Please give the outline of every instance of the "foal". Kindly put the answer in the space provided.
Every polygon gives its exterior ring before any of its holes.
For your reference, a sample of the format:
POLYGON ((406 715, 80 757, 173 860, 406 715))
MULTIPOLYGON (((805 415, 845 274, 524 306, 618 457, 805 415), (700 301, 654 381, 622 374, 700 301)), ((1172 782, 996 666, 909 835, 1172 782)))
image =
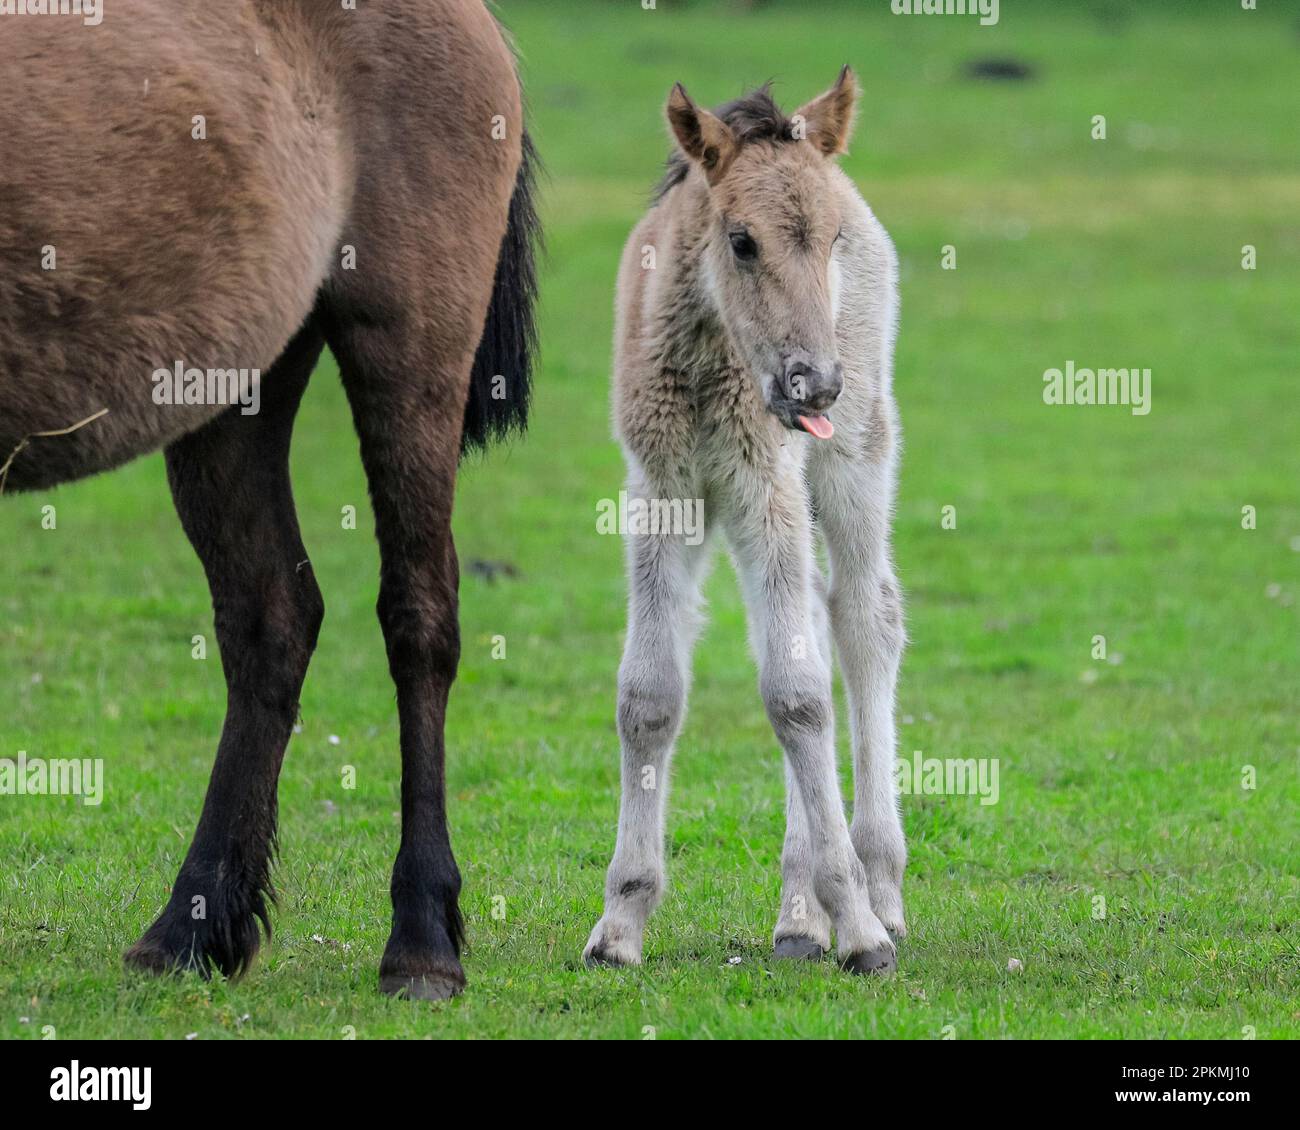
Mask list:
MULTIPOLYGON (((846 66, 834 87, 787 119, 763 88, 712 113, 695 106, 679 83, 670 96, 666 113, 678 146, 652 208, 630 236, 620 267, 616 333, 615 412, 633 499, 704 499, 707 531, 724 530, 747 601, 763 700, 787 762, 787 828, 782 859, 783 893, 774 939, 776 956, 821 958, 835 932, 841 965, 854 972, 885 972, 895 967, 894 938, 905 934, 901 886, 906 852, 893 779, 895 683, 904 637, 899 589, 891 565, 890 526, 899 439, 890 379, 897 307, 895 250, 884 230, 835 161, 850 137, 857 83, 846 66), (846 824, 836 773, 829 632, 834 635, 850 703, 855 782, 853 825, 846 824), (829 587, 814 560, 814 519, 829 552, 829 587)), ((622 749, 622 800, 616 847, 607 875, 604 912, 585 948, 587 963, 639 964, 646 920, 664 891, 663 837, 667 767, 683 718, 708 543, 689 545, 679 531, 656 531, 629 537, 629 627, 619 678, 617 719, 622 749)))

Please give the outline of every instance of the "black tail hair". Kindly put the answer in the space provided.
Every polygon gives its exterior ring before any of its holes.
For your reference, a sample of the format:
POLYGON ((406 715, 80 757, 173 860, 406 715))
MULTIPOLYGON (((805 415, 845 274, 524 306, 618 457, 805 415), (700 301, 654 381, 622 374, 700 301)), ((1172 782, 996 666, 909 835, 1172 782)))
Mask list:
POLYGON ((509 208, 507 229, 500 247, 489 310, 473 366, 462 436, 462 453, 486 447, 490 441, 526 430, 531 394, 531 378, 537 343, 535 308, 537 293, 537 254, 540 249, 541 230, 534 197, 538 158, 531 139, 525 130, 522 147, 522 158, 509 208))

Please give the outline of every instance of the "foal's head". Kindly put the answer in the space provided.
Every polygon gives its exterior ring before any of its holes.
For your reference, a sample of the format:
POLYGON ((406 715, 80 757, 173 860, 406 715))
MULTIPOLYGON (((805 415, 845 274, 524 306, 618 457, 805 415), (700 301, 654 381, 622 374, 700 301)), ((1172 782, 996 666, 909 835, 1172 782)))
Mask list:
POLYGON ((858 86, 847 65, 832 88, 788 118, 778 109, 765 87, 713 112, 696 107, 680 83, 673 88, 666 113, 681 152, 671 163, 665 187, 682 182, 696 170, 707 190, 706 231, 702 233, 702 280, 738 354, 761 388, 768 409, 789 429, 803 428, 818 438, 829 438, 833 430, 825 415, 842 390, 842 371, 834 335, 832 249, 841 232, 840 196, 834 181, 834 157, 845 149, 851 130, 858 86))

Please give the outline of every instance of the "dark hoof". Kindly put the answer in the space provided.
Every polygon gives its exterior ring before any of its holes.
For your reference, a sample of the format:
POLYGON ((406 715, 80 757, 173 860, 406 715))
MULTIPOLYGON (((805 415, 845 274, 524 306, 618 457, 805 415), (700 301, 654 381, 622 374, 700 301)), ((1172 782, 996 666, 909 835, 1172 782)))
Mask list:
POLYGON ((257 886, 219 876, 212 877, 204 869, 183 867, 166 907, 135 944, 123 954, 126 967, 152 974, 195 972, 207 980, 217 971, 231 979, 238 979, 252 966, 261 946, 263 932, 270 938, 269 904, 273 898, 267 885, 257 886), (201 905, 205 913, 198 918, 193 915, 193 908, 201 905))
POLYGON ((818 961, 824 957, 826 951, 814 940, 805 936, 786 936, 775 940, 774 956, 778 959, 798 959, 818 961))
POLYGON ((448 1000, 458 995, 464 990, 466 982, 463 974, 456 975, 448 972, 426 974, 418 978, 399 975, 384 975, 380 977, 380 991, 387 995, 413 1000, 434 1001, 448 1000))
POLYGON ((124 965, 130 970, 157 976, 162 976, 181 973, 187 970, 204 973, 200 963, 189 954, 178 955, 170 952, 146 936, 127 949, 123 956, 124 965))
POLYGON ((840 964, 846 972, 861 975, 875 975, 884 976, 893 973, 897 967, 896 953, 891 949, 882 949, 873 951, 866 951, 851 955, 840 964))
POLYGON ((216 971, 233 980, 239 979, 251 968, 258 954, 261 939, 256 920, 236 924, 206 922, 202 930, 196 930, 191 922, 183 920, 178 923, 164 915, 137 942, 124 952, 123 961, 127 969, 154 975, 164 975, 194 972, 207 981, 216 971))
POLYGON ((463 929, 458 911, 452 903, 444 918, 439 916, 433 928, 403 929, 397 924, 389 939, 379 965, 379 988, 382 993, 412 1000, 441 1001, 459 995, 466 987, 466 978, 459 957, 463 929))

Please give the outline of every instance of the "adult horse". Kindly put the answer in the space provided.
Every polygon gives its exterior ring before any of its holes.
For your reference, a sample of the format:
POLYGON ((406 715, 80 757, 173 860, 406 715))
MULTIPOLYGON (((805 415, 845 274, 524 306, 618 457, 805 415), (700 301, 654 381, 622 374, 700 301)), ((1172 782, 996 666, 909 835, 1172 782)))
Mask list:
POLYGON ((531 157, 512 52, 480 0, 396 0, 345 6, 337 0, 116 0, 97 24, 74 13, 12 16, 0 21, 0 84, 25 100, 0 130, 0 491, 32 491, 97 473, 163 447, 176 510, 209 578, 229 706, 201 819, 165 909, 126 956, 127 965, 158 972, 180 968, 237 975, 251 963, 268 923, 278 775, 324 609, 296 520, 288 472, 290 434, 302 393, 326 343, 337 358, 359 436, 383 559, 378 610, 397 693, 402 764, 402 838, 392 877, 393 926, 380 967, 381 990, 437 1000, 462 989, 460 883, 445 820, 443 713, 458 661, 457 562, 449 523, 460 451, 526 422, 534 291, 531 157))

